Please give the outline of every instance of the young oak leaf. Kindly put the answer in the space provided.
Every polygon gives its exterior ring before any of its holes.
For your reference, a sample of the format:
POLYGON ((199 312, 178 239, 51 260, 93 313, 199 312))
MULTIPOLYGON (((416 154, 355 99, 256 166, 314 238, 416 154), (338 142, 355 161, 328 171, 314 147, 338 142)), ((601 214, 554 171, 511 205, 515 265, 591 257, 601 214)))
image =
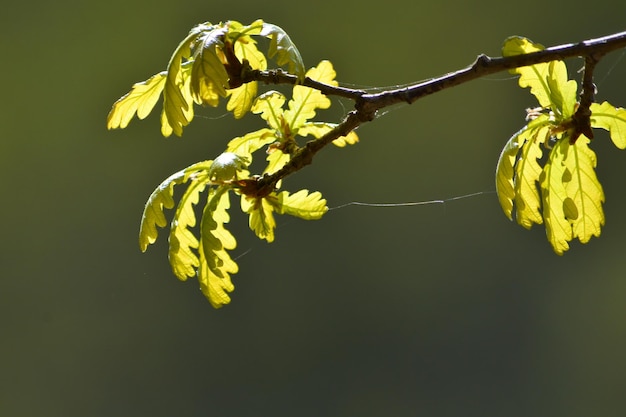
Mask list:
POLYGON ((562 255, 569 247, 568 243, 573 237, 572 227, 568 215, 572 216, 571 201, 568 196, 563 181, 567 169, 564 163, 569 144, 566 140, 561 140, 553 148, 550 153, 549 158, 544 167, 541 178, 541 182, 543 205, 543 216, 545 224, 547 238, 556 253, 562 255))
POLYGON ((180 171, 173 174, 161 183, 153 192, 145 205, 140 226, 139 241, 140 248, 142 252, 146 251, 148 246, 156 241, 158 237, 158 232, 157 227, 165 227, 167 223, 163 210, 174 208, 175 203, 173 198, 174 186, 185 181, 185 175, 184 171, 180 171))
POLYGON ((196 177, 182 196, 171 224, 171 229, 169 239, 169 261, 174 274, 182 281, 197 274, 196 268, 199 266, 199 260, 196 252, 199 247, 199 241, 191 230, 196 224, 196 216, 194 210, 194 206, 198 203, 200 194, 205 189, 209 182, 209 176, 205 174, 200 177, 196 177))
MULTIPOLYGON (((316 109, 327 109, 332 104, 329 98, 318 90, 307 87, 296 85, 293 89, 292 98, 288 104, 288 109, 284 113, 284 118, 289 125, 290 130, 295 133, 310 119, 314 118, 316 109)), ((335 79, 336 73, 332 65, 329 61, 324 60, 319 63, 317 67, 312 67, 305 75, 311 79, 331 85, 337 85, 335 79)))
POLYGON ((595 153, 589 147, 590 140, 582 134, 577 140, 574 145, 570 145, 567 136, 566 138, 568 149, 564 163, 568 174, 563 179, 567 195, 572 202, 570 206, 571 212, 568 217, 572 223, 573 237, 577 237, 581 243, 586 243, 594 236, 599 237, 605 221, 602 205, 605 200, 603 189, 595 173, 595 169, 597 161, 595 153))
POLYGON ((521 150, 520 155, 515 168, 515 197, 516 217, 517 223, 529 230, 533 224, 541 224, 542 220, 540 209, 541 206, 539 193, 537 186, 542 170, 538 162, 542 155, 541 145, 546 139, 549 129, 546 125, 534 130, 530 140, 525 143, 521 150))
MULTIPOLYGON (((335 128, 338 124, 334 123, 320 122, 308 122, 298 130, 298 134, 302 136, 312 135, 314 137, 318 139, 320 138, 335 128)), ((359 142, 358 135, 353 130, 348 135, 340 137, 332 142, 335 146, 344 147, 347 145, 353 145, 359 142)))
POLYGON ((263 28, 260 35, 271 39, 268 54, 269 59, 275 57, 278 65, 288 65, 289 72, 296 75, 302 81, 305 76, 305 67, 300 54, 297 48, 285 31, 281 28, 275 25, 268 23, 263 23, 263 28))
POLYGON ((130 92, 123 96, 115 102, 107 118, 107 129, 124 128, 129 124, 135 113, 140 120, 146 118, 152 110, 160 97, 163 90, 166 78, 167 72, 163 71, 149 78, 148 80, 134 84, 130 92))
POLYGON ((583 243, 587 243, 592 236, 599 236, 605 220, 602 205, 604 201, 604 193, 595 173, 596 159, 595 153, 588 147, 590 140, 582 134, 572 146, 568 135, 564 135, 550 153, 548 161, 545 166, 542 187, 544 198, 544 217, 548 239, 556 253, 560 255, 569 248, 568 242, 574 238, 578 238, 583 243))
MULTIPOLYGON (((228 91, 230 98, 227 104, 227 110, 232 112, 236 119, 242 118, 251 108, 258 91, 258 84, 255 80, 244 84, 234 89, 228 91)), ((235 54, 241 61, 246 60, 252 68, 262 70, 267 69, 267 62, 264 55, 257 49, 255 41, 248 36, 246 37, 239 37, 237 42, 234 45, 235 54)))
POLYGON ((591 126, 595 128, 601 128, 609 131, 612 142, 620 149, 626 149, 626 109, 622 108, 617 108, 605 101, 602 104, 594 103, 590 106, 591 113, 591 126))
POLYGON ((202 291, 214 308, 219 308, 230 302, 229 292, 235 290, 229 275, 238 273, 238 266, 230 257, 227 251, 236 248, 236 241, 234 237, 224 226, 230 219, 227 211, 230 207, 228 187, 210 188, 207 203, 204 210, 201 222, 201 239, 199 251, 199 258, 198 279, 202 291))
POLYGON ((205 104, 215 107, 219 104, 219 98, 227 96, 226 89, 228 85, 228 74, 224 66, 226 62, 222 49, 224 46, 223 37, 228 31, 227 27, 222 26, 206 32, 199 37, 196 43, 191 74, 191 89, 194 100, 198 103, 205 104))
MULTIPOLYGON (((548 63, 541 63, 509 70, 511 73, 520 75, 518 82, 521 88, 529 87, 532 93, 543 108, 550 108, 555 114, 557 121, 567 119, 573 115, 576 103, 577 82, 573 80, 568 81, 567 70, 564 61, 552 61, 548 63)), ((535 52, 545 49, 542 45, 533 43, 528 39, 521 37, 511 37, 504 41, 503 56, 510 56, 535 52)))
POLYGON ((163 210, 172 208, 176 205, 173 198, 174 186, 185 183, 191 179, 195 179, 195 175, 199 173, 205 172, 212 163, 212 161, 201 161, 173 174, 161 183, 153 192, 150 196, 144 208, 140 227, 139 240, 140 248, 144 253, 148 246, 156 241, 158 234, 157 227, 165 227, 167 224, 163 210))
POLYGON ((541 169, 534 157, 540 157, 542 151, 536 147, 546 139, 543 130, 547 129, 550 124, 548 115, 542 114, 511 137, 503 149, 498 161, 496 171, 496 190, 500 204, 507 217, 512 221, 514 201, 516 206, 516 218, 519 224, 528 228, 534 223, 541 223, 541 216, 538 211, 540 203, 536 185, 541 169), (524 158, 521 163, 516 163, 519 154, 524 158), (530 140, 531 145, 526 146, 530 140))
POLYGON ((271 201, 274 206, 277 213, 282 214, 287 214, 307 220, 319 220, 328 210, 325 199, 323 199, 320 192, 314 192, 309 194, 308 190, 304 189, 292 194, 286 191, 281 192, 271 201))
POLYGON ((260 239, 264 239, 269 243, 273 242, 274 238, 274 230, 276 227, 276 223, 273 215, 274 207, 268 199, 275 195, 274 192, 267 197, 263 197, 259 198, 242 195, 241 202, 241 207, 242 211, 249 214, 249 227, 260 239))

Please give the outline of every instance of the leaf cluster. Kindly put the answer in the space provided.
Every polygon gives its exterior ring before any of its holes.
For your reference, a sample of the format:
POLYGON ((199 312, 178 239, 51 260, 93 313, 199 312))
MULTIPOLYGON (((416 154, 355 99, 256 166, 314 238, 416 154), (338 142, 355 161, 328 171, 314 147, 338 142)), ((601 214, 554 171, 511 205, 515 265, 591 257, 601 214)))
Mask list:
POLYGON ((221 98, 229 97, 227 108, 237 118, 243 117, 250 109, 257 94, 258 86, 256 81, 243 83, 247 72, 254 70, 265 70, 267 66, 267 58, 257 47, 255 36, 270 39, 267 57, 275 58, 277 65, 288 65, 289 71, 301 78, 304 78, 305 68, 300 53, 287 34, 278 26, 258 20, 249 25, 243 25, 236 21, 214 24, 208 22, 195 26, 183 41, 177 47, 171 57, 166 70, 158 73, 143 82, 136 83, 128 93, 115 102, 107 118, 108 129, 125 128, 135 115, 140 119, 144 119, 153 109, 160 96, 163 95, 163 109, 161 115, 161 133, 167 137, 173 133, 178 136, 182 136, 183 128, 191 122, 194 116, 193 104, 217 106, 221 98))
MULTIPOLYGON (((241 82, 247 77, 246 72, 267 69, 267 58, 275 58, 277 65, 284 65, 299 79, 305 78, 336 87, 335 70, 328 60, 305 72, 298 50, 281 28, 258 20, 247 26, 231 21, 214 25, 207 23, 195 27, 174 52, 166 70, 135 86, 114 104, 108 118, 108 128, 125 128, 136 113, 141 120, 149 114, 162 93, 161 131, 163 135, 182 135, 183 128, 193 119, 193 104, 217 106, 220 98, 230 97, 226 107, 238 119, 250 111, 265 120, 267 127, 230 140, 224 153, 213 160, 199 162, 172 175, 160 184, 147 201, 142 218, 139 237, 142 252, 158 239, 158 228, 168 226, 164 209, 175 209, 169 228, 169 259, 174 275, 183 281, 197 276, 201 290, 215 308, 228 304, 234 287, 230 276, 238 271, 238 266, 228 253, 236 248, 236 238, 225 228, 229 221, 230 195, 239 196, 241 210, 249 216, 249 228, 260 238, 268 242, 274 241, 276 225, 275 216, 285 214, 308 220, 320 219, 327 210, 326 201, 319 192, 301 190, 294 193, 279 191, 280 183, 265 193, 251 192, 251 186, 263 175, 269 175, 281 169, 301 148, 300 138, 310 136, 316 140, 335 128, 337 124, 313 121, 317 111, 331 106, 331 100, 318 90, 301 85, 294 85, 290 101, 281 93, 271 90, 259 95, 257 81, 241 82), (249 168, 255 153, 264 148, 266 152, 266 167, 260 175, 251 175, 249 168), (267 56, 258 50, 253 35, 270 38, 267 56), (178 202, 174 200, 175 186, 186 186, 178 202), (198 206, 202 199, 203 207, 200 215, 198 206)), ((357 134, 352 132, 333 141, 339 147, 358 142, 357 134)))
MULTIPOLYGON (((539 103, 538 107, 527 110, 528 124, 511 137, 502 151, 496 168, 496 188, 500 204, 509 220, 515 217, 518 224, 528 229, 534 224, 545 224, 547 238, 557 255, 569 249, 569 242, 577 237, 584 244, 593 236, 599 236, 605 221, 602 205, 605 199, 603 190, 595 172, 597 157, 589 146, 591 128, 608 129, 612 141, 620 149, 626 148, 626 109, 617 108, 606 102, 600 104, 592 103, 588 109, 582 109, 577 97, 578 86, 576 81, 568 79, 567 68, 563 61, 559 60, 512 69, 512 73, 519 75, 519 86, 529 89, 539 103), (576 121, 576 111, 590 111, 589 126, 581 126, 576 121)), ((511 37, 504 43, 503 56, 526 54, 543 50, 542 46, 522 37, 511 37)))

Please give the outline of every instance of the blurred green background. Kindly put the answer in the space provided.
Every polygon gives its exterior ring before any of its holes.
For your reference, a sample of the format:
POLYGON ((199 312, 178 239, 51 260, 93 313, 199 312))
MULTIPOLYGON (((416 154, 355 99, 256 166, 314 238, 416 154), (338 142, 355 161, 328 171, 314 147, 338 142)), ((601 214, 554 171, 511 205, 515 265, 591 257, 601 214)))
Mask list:
MULTIPOLYGON (((194 162, 218 156, 228 140, 259 126, 253 116, 237 123, 223 110, 201 109, 182 139, 160 137, 157 116, 112 133, 105 130, 105 118, 113 102, 134 84, 165 68, 172 51, 195 23, 235 19, 247 24, 258 17, 283 27, 298 46, 308 67, 326 58, 334 63, 340 81, 361 86, 388 86, 437 76, 470 64, 480 52, 498 56, 503 39, 520 34, 549 46, 624 31, 624 1, 573 2, 431 1, 212 2, 192 0, 90 2, 63 0, 6 4, 0 20, 2 98, 0 154, 3 236, 0 245, 0 416, 10 416, 619 416, 626 407, 626 294, 624 154, 613 147, 602 133, 593 144, 599 159, 598 174, 605 188, 607 225, 601 238, 584 245, 576 243, 564 257, 555 256, 539 226, 528 232, 505 219, 494 194, 429 206, 384 209, 351 207, 329 212, 321 222, 306 222, 281 218, 276 242, 269 245, 254 238, 240 215, 233 215, 231 229, 240 243, 233 256, 241 256, 231 305, 214 311, 193 282, 179 283, 169 270, 165 240, 141 254, 136 240, 142 207, 155 186, 170 174, 194 162)), ((493 191, 495 162, 507 138, 524 124, 524 109, 535 101, 504 72, 396 109, 359 129, 361 143, 352 148, 323 150, 313 165, 284 182, 285 189, 320 189, 332 207, 351 201, 395 202, 443 199, 479 191, 493 191)), ((620 51, 607 57, 597 69, 598 99, 626 106, 626 60, 620 51)), ((573 61, 570 70, 573 77, 581 62, 573 61)))

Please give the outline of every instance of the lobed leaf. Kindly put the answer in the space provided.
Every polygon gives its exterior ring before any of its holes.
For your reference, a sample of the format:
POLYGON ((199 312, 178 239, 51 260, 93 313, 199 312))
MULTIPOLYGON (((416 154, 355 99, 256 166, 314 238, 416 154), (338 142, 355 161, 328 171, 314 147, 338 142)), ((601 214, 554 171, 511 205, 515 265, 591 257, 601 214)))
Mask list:
POLYGON ((282 107, 286 100, 285 96, 279 92, 275 91, 269 91, 257 97, 251 109, 254 114, 260 114, 262 118, 266 121, 271 128, 278 132, 282 132, 283 122, 283 111, 282 107))
MULTIPOLYGON (((298 134, 302 136, 311 135, 316 138, 320 138, 335 128, 338 124, 334 123, 318 122, 307 122, 298 130, 298 134)), ((343 147, 347 145, 353 145, 359 142, 359 138, 355 131, 351 131, 348 135, 339 137, 331 143, 339 147, 343 147)))
MULTIPOLYGON (((229 90, 230 98, 227 105, 227 110, 232 111, 236 119, 243 117, 246 113, 250 111, 258 90, 258 84, 255 80, 244 84, 237 88, 229 90)), ((241 61, 246 60, 253 69, 266 70, 267 64, 265 57, 256 47, 255 41, 248 37, 240 37, 234 45, 236 55, 241 61)))
MULTIPOLYGON (((276 227, 276 223, 273 215, 274 207, 268 200, 267 198, 258 198, 242 195, 241 202, 242 211, 249 214, 249 227, 260 239, 264 239, 269 243, 273 242, 274 238, 274 231, 276 227)), ((271 196, 275 196, 275 192, 269 195, 271 196)))
POLYGON ((626 109, 622 108, 616 108, 606 101, 601 104, 593 103, 590 108, 591 112, 591 126, 595 128, 601 128, 609 131, 612 142, 620 149, 626 149, 626 109))
POLYGON ((323 199, 321 193, 315 192, 309 194, 308 190, 304 189, 299 191, 294 194, 290 194, 286 191, 281 191, 273 202, 276 212, 280 214, 287 214, 307 220, 316 220, 321 218, 328 210, 325 199, 323 199))
POLYGON ((158 236, 158 232, 157 227, 165 227, 167 223, 163 210, 173 208, 175 204, 173 197, 174 186, 185 181, 185 173, 184 170, 173 174, 161 183, 153 192, 145 205, 140 226, 139 243, 141 251, 145 252, 148 246, 156 241, 158 236))
POLYGON ((260 35, 271 39, 268 54, 269 59, 275 57, 278 65, 288 65, 289 72, 296 75, 300 80, 304 80, 305 74, 305 67, 300 54, 294 43, 283 29, 275 25, 268 23, 263 23, 263 28, 260 35))
MULTIPOLYGON (((511 73, 520 75, 519 84, 521 88, 530 87, 532 93, 537 99, 542 107, 548 108, 551 104, 550 95, 550 89, 547 82, 547 78, 549 70, 549 63, 541 63, 534 65, 512 69, 511 73)), ((514 36, 505 40, 502 52, 505 57, 509 56, 532 53, 545 49, 544 45, 532 43, 529 39, 522 37, 514 36)))
POLYGON ((549 126, 547 123, 534 125, 529 131, 529 140, 523 145, 515 167, 515 199, 516 219, 517 223, 529 230, 533 224, 541 224, 543 222, 540 210, 541 204, 541 200, 537 186, 542 172, 542 168, 537 161, 542 157, 541 146, 545 141, 549 133, 549 126))
POLYGON ((205 174, 195 178, 182 196, 171 224, 171 229, 169 239, 169 261, 174 273, 181 281, 185 281, 188 277, 192 277, 196 275, 199 264, 199 259, 195 252, 199 247, 199 241, 190 229, 196 225, 196 218, 194 207, 198 202, 200 194, 205 189, 209 182, 209 177, 205 174))
POLYGON ((219 308, 231 301, 228 293, 235 290, 229 275, 238 272, 238 266, 230 257, 227 251, 236 248, 236 240, 229 231, 225 229, 224 224, 228 223, 230 219, 227 211, 230 206, 228 191, 228 187, 219 187, 210 189, 208 199, 203 214, 201 224, 201 239, 199 250, 199 260, 198 279, 202 291, 214 308, 219 308))
POLYGON ((164 137, 168 137, 173 133, 180 137, 182 136, 183 128, 189 124, 193 118, 194 114, 193 105, 193 99, 190 89, 191 74, 190 76, 191 65, 185 65, 180 73, 181 79, 180 84, 175 84, 166 80, 163 96, 163 110, 161 116, 161 132, 164 137))
POLYGON ((159 98, 163 90, 166 78, 167 72, 164 71, 154 75, 147 80, 133 85, 132 90, 116 101, 113 106, 107 118, 107 129, 124 128, 127 126, 136 113, 139 119, 144 119, 151 112, 159 98))
MULTIPOLYGON (((531 93, 535 96, 542 107, 552 109, 558 121, 570 118, 575 113, 577 84, 574 80, 568 80, 566 65, 563 61, 552 61, 513 69, 509 72, 520 75, 519 84, 521 88, 530 87, 531 93)), ((503 56, 509 56, 532 53, 545 49, 542 45, 533 43, 528 39, 521 37, 511 37, 504 41, 503 56)))
POLYGON ((544 216, 548 238, 556 253, 560 255, 569 248, 568 241, 577 238, 583 243, 587 243, 593 236, 599 236, 604 222, 604 215, 602 205, 604 201, 604 193, 595 173, 596 159, 595 153, 587 146, 591 141, 582 134, 574 144, 570 144, 570 138, 566 134, 557 144, 550 153, 549 159, 544 168, 544 180, 542 184, 542 192, 544 196, 544 216))
POLYGON ((566 168, 564 163, 569 145, 568 141, 561 139, 551 151, 542 173, 541 184, 543 203, 543 216, 545 224, 547 238, 556 253, 562 255, 569 247, 568 242, 572 239, 573 235, 571 224, 569 219, 566 214, 571 214, 569 199, 563 182, 563 178, 566 174, 566 168))
MULTIPOLYGON (((534 166, 529 164, 533 161, 526 155, 524 164, 516 169, 516 158, 528 140, 537 141, 538 134, 538 130, 549 124, 549 120, 547 115, 542 115, 532 121, 511 137, 501 152, 497 165, 496 172, 496 190, 500 204, 506 216, 511 220, 513 215, 513 204, 517 197, 517 193, 522 187, 515 184, 525 183, 529 186, 537 180, 536 174, 529 171, 527 173, 523 166, 534 168, 534 166)), ((536 195, 531 193, 523 192, 521 200, 515 202, 519 205, 524 205, 528 207, 537 207, 537 202, 536 195)), ((524 218, 516 216, 518 223, 524 218)), ((527 221, 523 220, 520 224, 525 225, 527 221)))
POLYGON ((582 134, 573 145, 569 145, 567 156, 564 161, 565 166, 569 172, 564 179, 565 189, 570 200, 569 207, 572 211, 568 217, 572 223, 573 237, 577 237, 582 243, 586 243, 594 236, 599 237, 605 220, 602 205, 604 201, 604 195, 602 187, 595 173, 596 161, 596 155, 588 146, 590 140, 582 134))
POLYGON ((156 241, 158 234, 157 227, 165 227, 167 223, 163 211, 164 208, 170 209, 174 207, 175 203, 173 198, 174 186, 180 184, 185 183, 191 179, 192 182, 204 180, 200 173, 207 172, 213 161, 208 160, 196 163, 184 169, 173 174, 161 183, 153 192, 150 196, 145 206, 141 221, 139 238, 141 251, 145 252, 148 246, 156 241))
POLYGON ((204 33, 198 38, 193 60, 191 75, 191 91, 194 99, 197 103, 206 104, 215 107, 219 104, 219 98, 227 96, 226 88, 228 85, 228 74, 224 66, 226 60, 223 54, 222 49, 224 45, 223 38, 228 29, 224 26, 210 30, 204 33))
MULTIPOLYGON (((330 107, 331 103, 330 99, 318 90, 307 87, 296 85, 293 89, 292 99, 289 101, 288 108, 284 113, 284 118, 292 132, 297 132, 306 122, 314 117, 317 109, 325 109, 330 107)), ((307 71, 306 76, 314 80, 331 85, 338 85, 334 79, 336 74, 332 65, 329 61, 322 61, 316 66, 307 71)))
POLYGON ((231 152, 246 158, 250 161, 252 160, 252 154, 264 146, 273 142, 276 140, 275 133, 272 129, 265 128, 249 133, 243 136, 232 139, 228 144, 226 151, 231 152))

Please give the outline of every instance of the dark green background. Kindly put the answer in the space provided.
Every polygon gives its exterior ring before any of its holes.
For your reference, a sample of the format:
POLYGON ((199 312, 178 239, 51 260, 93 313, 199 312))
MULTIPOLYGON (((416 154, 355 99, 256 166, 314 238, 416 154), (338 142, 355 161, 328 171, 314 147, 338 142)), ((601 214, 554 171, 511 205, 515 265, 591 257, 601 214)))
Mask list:
MULTIPOLYGON (((470 64, 479 53, 497 55, 505 37, 520 34, 550 46, 625 30, 623 0, 599 2, 493 1, 343 1, 289 2, 127 1, 18 2, 4 5, 0 23, 1 60, 0 162, 3 233, 0 245, 0 416, 14 416, 620 416, 626 404, 626 293, 624 152, 617 151, 602 133, 593 144, 599 159, 598 174, 605 188, 607 225, 601 238, 572 248, 563 258, 553 254, 540 227, 527 231, 504 218, 494 193, 433 206, 383 209, 351 207, 333 212, 317 223, 281 219, 275 244, 255 240, 241 215, 234 215, 231 228, 240 241, 234 256, 252 250, 240 259, 232 304, 215 312, 192 281, 180 284, 168 269, 165 241, 140 254, 136 238, 144 201, 161 180, 189 164, 219 155, 227 140, 259 126, 254 117, 235 123, 230 115, 217 119, 197 118, 181 138, 161 138, 156 116, 113 133, 105 130, 105 118, 113 102, 135 83, 164 68, 171 52, 192 26, 203 21, 264 19, 283 27, 297 44, 308 67, 325 58, 334 62, 340 81, 369 87, 400 84, 440 75, 470 64)), ((362 143, 352 148, 323 150, 313 165, 285 182, 285 189, 320 189, 332 207, 349 201, 396 202, 438 199, 494 189, 494 167, 504 141, 524 124, 524 111, 534 100, 504 73, 449 90, 396 110, 359 129, 362 143)), ((607 57, 598 68, 599 99, 626 106, 626 60, 620 51, 607 57)), ((225 113, 199 108, 198 114, 211 118, 225 113)), ((570 63, 572 77, 581 62, 570 63)))

